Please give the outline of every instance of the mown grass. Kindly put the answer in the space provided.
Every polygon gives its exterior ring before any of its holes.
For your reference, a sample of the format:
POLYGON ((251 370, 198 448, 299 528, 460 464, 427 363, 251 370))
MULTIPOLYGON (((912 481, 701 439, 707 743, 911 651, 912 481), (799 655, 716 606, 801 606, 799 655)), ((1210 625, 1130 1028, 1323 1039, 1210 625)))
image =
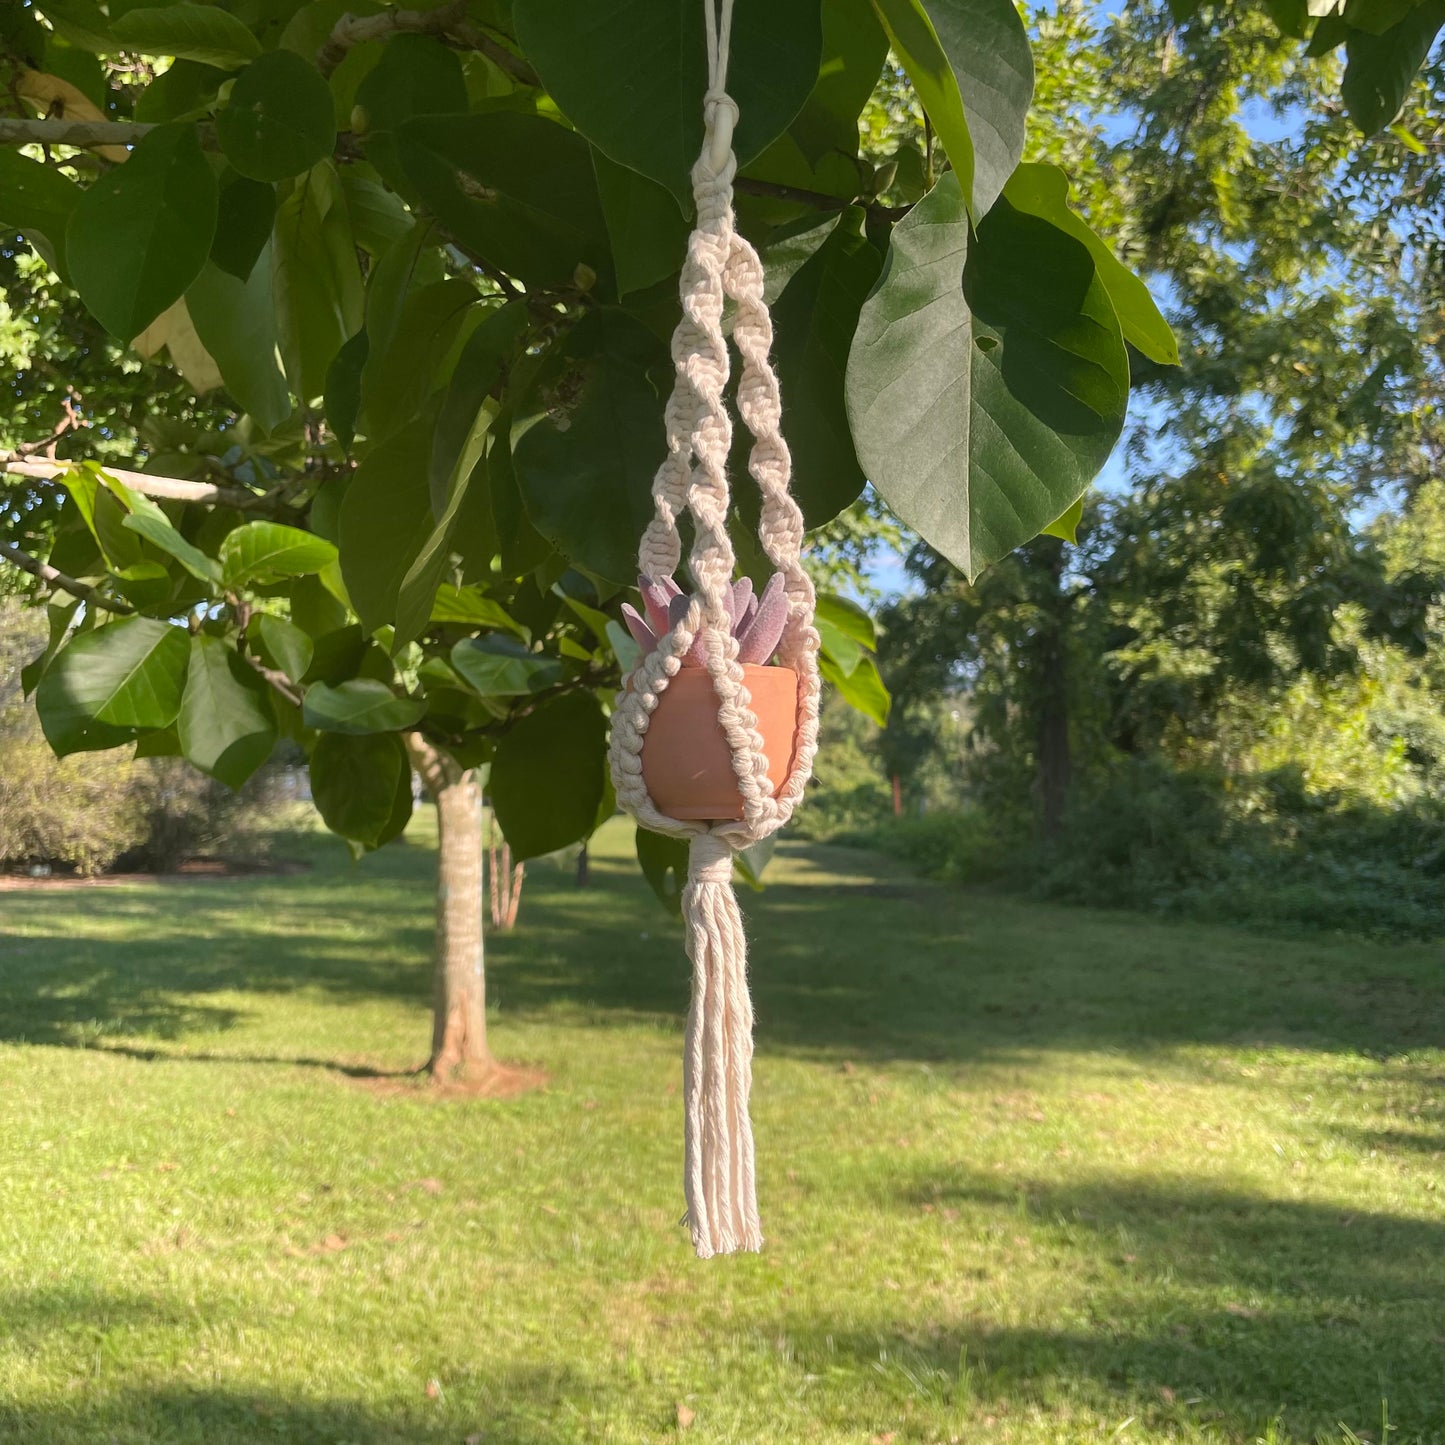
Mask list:
POLYGON ((695 1263, 680 1228, 680 1032, 687 980, 678 937, 635 875, 625 826, 605 830, 584 892, 562 866, 532 866, 518 932, 491 944, 494 1047, 551 1071, 548 1090, 510 1101, 435 1102, 386 1074, 414 1066, 426 1047, 431 858, 424 834, 354 867, 326 840, 299 836, 284 848, 316 865, 302 876, 0 896, 0 1441, 339 1445, 665 1441, 989 1442, 1374 1440, 1445 1442, 1445 995, 1439 947, 1299 943, 1004 900, 915 881, 896 864, 851 850, 785 845, 765 895, 748 899, 759 1034, 754 1106, 768 1247, 762 1256, 695 1263))

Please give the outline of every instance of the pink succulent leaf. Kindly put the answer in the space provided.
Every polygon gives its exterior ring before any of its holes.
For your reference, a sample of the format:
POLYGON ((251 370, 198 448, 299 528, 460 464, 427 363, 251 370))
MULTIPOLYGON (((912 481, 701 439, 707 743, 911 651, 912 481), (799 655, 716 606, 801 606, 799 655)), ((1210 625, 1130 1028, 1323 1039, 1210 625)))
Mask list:
POLYGON ((655 580, 647 577, 639 577, 639 588, 644 604, 648 621, 656 637, 660 638, 668 629, 668 609, 670 601, 680 590, 672 579, 655 580))
POLYGON ((787 601, 782 573, 777 573, 772 577, 758 602, 757 612, 745 631, 739 634, 739 661, 745 664, 765 665, 772 656, 780 643, 787 617, 787 601))
POLYGON ((751 624, 758 612, 759 604, 757 597, 749 595, 744 609, 735 629, 736 634, 740 637, 751 624))
POLYGON ((753 585, 751 579, 747 577, 743 577, 732 584, 732 611, 735 622, 740 622, 747 616, 749 605, 753 600, 753 585))
POLYGON ((651 652, 657 645, 657 635, 645 619, 629 603, 622 603, 623 621, 632 636, 645 652, 651 652))

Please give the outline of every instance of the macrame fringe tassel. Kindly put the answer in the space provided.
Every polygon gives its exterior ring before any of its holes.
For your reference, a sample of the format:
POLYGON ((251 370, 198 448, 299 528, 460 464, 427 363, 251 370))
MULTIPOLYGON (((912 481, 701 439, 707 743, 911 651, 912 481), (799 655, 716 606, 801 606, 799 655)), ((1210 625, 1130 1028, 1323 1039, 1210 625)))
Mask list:
POLYGON ((762 1237, 757 1207, 752 1128, 748 1112, 753 1046, 753 1016, 746 975, 746 944, 741 915, 731 884, 732 848, 723 840, 710 834, 695 835, 690 844, 688 880, 681 901, 693 976, 684 1065, 684 1088, 686 1115, 685 1189, 692 1240, 698 1257, 761 1249, 762 1237))

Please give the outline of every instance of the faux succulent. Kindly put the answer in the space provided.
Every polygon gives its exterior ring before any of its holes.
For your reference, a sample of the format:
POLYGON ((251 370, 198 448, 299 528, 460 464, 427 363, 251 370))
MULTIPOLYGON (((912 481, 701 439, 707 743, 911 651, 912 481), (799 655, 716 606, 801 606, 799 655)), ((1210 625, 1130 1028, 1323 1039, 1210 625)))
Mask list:
MULTIPOLYGON (((760 597, 754 595, 752 580, 744 578, 734 583, 725 598, 733 636, 737 641, 739 663, 765 665, 779 646, 787 615, 787 601, 781 572, 771 578, 760 597)), ((624 620, 634 639, 649 653, 684 616, 691 600, 671 577, 658 580, 642 577, 638 582, 647 617, 625 602, 622 608, 624 620)), ((685 666, 703 666, 705 661, 701 636, 697 637, 682 660, 685 666)))

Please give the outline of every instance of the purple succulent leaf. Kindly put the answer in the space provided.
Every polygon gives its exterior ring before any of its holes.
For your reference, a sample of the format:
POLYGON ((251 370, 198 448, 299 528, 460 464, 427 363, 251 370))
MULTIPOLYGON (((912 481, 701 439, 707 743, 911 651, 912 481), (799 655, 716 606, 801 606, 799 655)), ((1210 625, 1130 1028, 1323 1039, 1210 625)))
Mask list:
POLYGON ((746 664, 765 665, 776 651, 781 640, 788 613, 788 607, 783 575, 777 572, 770 580, 759 601, 756 614, 744 633, 739 634, 739 661, 746 664))
MULTIPOLYGON (((680 593, 670 599, 666 631, 670 631, 681 623, 686 616, 692 600, 689 596, 680 593)), ((688 652, 683 660, 686 665, 702 665, 706 662, 700 630, 699 635, 695 637, 688 652)))
POLYGON ((732 584, 732 613, 735 623, 741 623, 749 614, 749 605, 754 602, 753 584, 751 578, 743 577, 732 584))
POLYGON ((759 604, 757 597, 749 596, 742 614, 735 628, 735 634, 741 637, 757 615, 759 604))
POLYGON ((657 645, 658 638, 652 627, 629 603, 622 603, 623 621, 631 635, 643 649, 645 653, 654 650, 657 645))
POLYGON ((648 621, 656 637, 660 638, 668 629, 668 610, 670 601, 679 594, 680 590, 672 578, 657 580, 645 577, 639 577, 639 588, 645 607, 648 621))

